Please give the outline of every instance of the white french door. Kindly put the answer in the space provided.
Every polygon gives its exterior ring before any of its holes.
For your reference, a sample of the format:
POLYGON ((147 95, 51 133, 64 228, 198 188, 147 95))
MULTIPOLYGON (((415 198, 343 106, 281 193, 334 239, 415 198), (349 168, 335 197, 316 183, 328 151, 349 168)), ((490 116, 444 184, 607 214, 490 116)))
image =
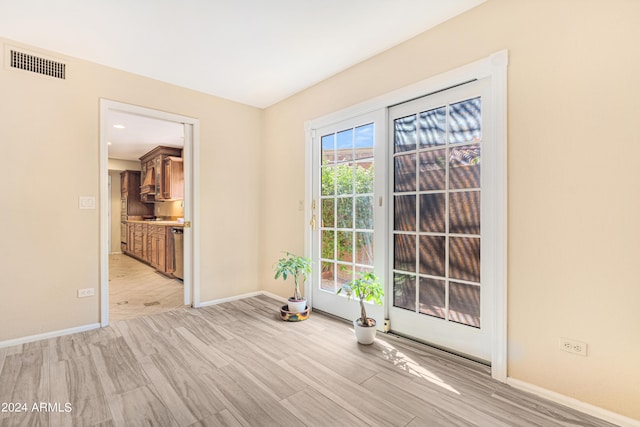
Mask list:
POLYGON ((490 112, 489 79, 484 79, 392 107, 389 111, 390 178, 389 235, 389 266, 387 300, 392 331, 490 363, 492 352, 492 285, 484 278, 487 265, 493 260, 490 225, 484 220, 492 215, 490 202, 494 197, 483 159, 487 152, 494 150, 488 122, 490 112))
MULTIPOLYGON (((312 145, 312 160, 313 164, 312 179, 312 259, 314 263, 312 283, 312 307, 349 319, 356 319, 360 314, 357 301, 348 301, 344 294, 336 295, 337 290, 364 272, 373 271, 383 279, 385 274, 384 222, 385 214, 382 199, 386 191, 384 169, 378 170, 377 164, 384 164, 384 143, 384 111, 362 116, 313 130, 312 145)), ((382 327, 384 317, 382 307, 367 304, 367 315, 378 320, 378 328, 382 327)))

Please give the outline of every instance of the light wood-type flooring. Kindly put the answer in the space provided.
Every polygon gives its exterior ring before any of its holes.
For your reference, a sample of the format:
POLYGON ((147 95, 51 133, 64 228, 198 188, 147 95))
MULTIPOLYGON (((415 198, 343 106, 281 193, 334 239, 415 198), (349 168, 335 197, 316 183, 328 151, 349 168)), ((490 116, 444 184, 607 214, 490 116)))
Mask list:
POLYGON ((283 322, 278 317, 279 301, 259 296, 198 309, 183 308, 133 319, 116 321, 106 328, 0 349, 0 402, 25 402, 29 408, 23 413, 0 413, 0 426, 364 426, 606 426, 611 425, 564 407, 516 390, 491 379, 487 367, 404 339, 381 333, 370 347, 356 344, 351 324, 319 313, 302 322, 283 322), (38 402, 52 403, 48 411, 32 411, 32 405, 38 402), (67 402, 72 409, 64 413, 67 402))
POLYGON ((145 315, 159 313, 183 307, 183 285, 181 281, 167 277, 157 272, 154 268, 124 254, 111 254, 109 258, 109 308, 111 321, 130 319, 145 315))

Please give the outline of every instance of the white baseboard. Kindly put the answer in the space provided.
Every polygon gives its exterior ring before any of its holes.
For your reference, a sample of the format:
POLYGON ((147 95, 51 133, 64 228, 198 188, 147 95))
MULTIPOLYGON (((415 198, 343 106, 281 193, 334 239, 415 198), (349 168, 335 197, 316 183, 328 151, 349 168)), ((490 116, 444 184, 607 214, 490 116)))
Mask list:
POLYGON ((621 427, 640 427, 640 421, 627 417, 605 409, 592 405, 570 397, 520 380, 514 378, 508 377, 507 384, 515 388, 525 391, 587 414, 615 424, 621 427))
POLYGON ((203 307, 215 305, 231 301, 234 301, 261 295, 265 295, 266 296, 286 303, 288 299, 266 291, 256 291, 258 292, 253 292, 234 296, 203 302, 200 303, 198 307, 203 307))
POLYGON ((288 302, 288 299, 272 293, 265 291, 260 292, 265 296, 266 296, 273 299, 286 303, 288 302))
POLYGON ((264 294, 260 291, 256 291, 258 292, 253 292, 229 297, 213 300, 201 302, 198 307, 203 307, 215 305, 227 302, 233 301, 256 296, 264 294))
POLYGON ((28 336, 2 341, 0 341, 0 348, 18 345, 61 336, 82 332, 100 328, 100 324, 97 323, 90 324, 81 326, 67 329, 54 331, 28 336))

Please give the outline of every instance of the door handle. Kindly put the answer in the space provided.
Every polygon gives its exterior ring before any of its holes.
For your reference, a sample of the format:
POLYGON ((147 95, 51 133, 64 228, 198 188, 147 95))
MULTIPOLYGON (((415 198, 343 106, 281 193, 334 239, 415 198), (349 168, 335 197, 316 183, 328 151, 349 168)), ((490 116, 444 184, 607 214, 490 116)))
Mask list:
POLYGON ((310 223, 311 226, 314 231, 316 230, 317 220, 316 221, 316 216, 317 215, 313 214, 310 223))

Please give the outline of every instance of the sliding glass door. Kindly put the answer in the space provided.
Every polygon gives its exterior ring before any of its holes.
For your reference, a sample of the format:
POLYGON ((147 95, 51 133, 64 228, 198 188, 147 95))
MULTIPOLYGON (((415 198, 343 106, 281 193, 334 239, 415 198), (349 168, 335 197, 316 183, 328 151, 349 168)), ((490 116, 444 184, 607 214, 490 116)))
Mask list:
POLYGON ((483 280, 483 267, 487 259, 483 222, 486 215, 485 190, 483 183, 482 158, 491 138, 484 124, 489 113, 486 82, 475 82, 396 106, 389 110, 389 144, 392 151, 390 162, 390 193, 392 197, 389 253, 391 265, 389 311, 392 331, 487 361, 491 359, 491 286, 483 280))

